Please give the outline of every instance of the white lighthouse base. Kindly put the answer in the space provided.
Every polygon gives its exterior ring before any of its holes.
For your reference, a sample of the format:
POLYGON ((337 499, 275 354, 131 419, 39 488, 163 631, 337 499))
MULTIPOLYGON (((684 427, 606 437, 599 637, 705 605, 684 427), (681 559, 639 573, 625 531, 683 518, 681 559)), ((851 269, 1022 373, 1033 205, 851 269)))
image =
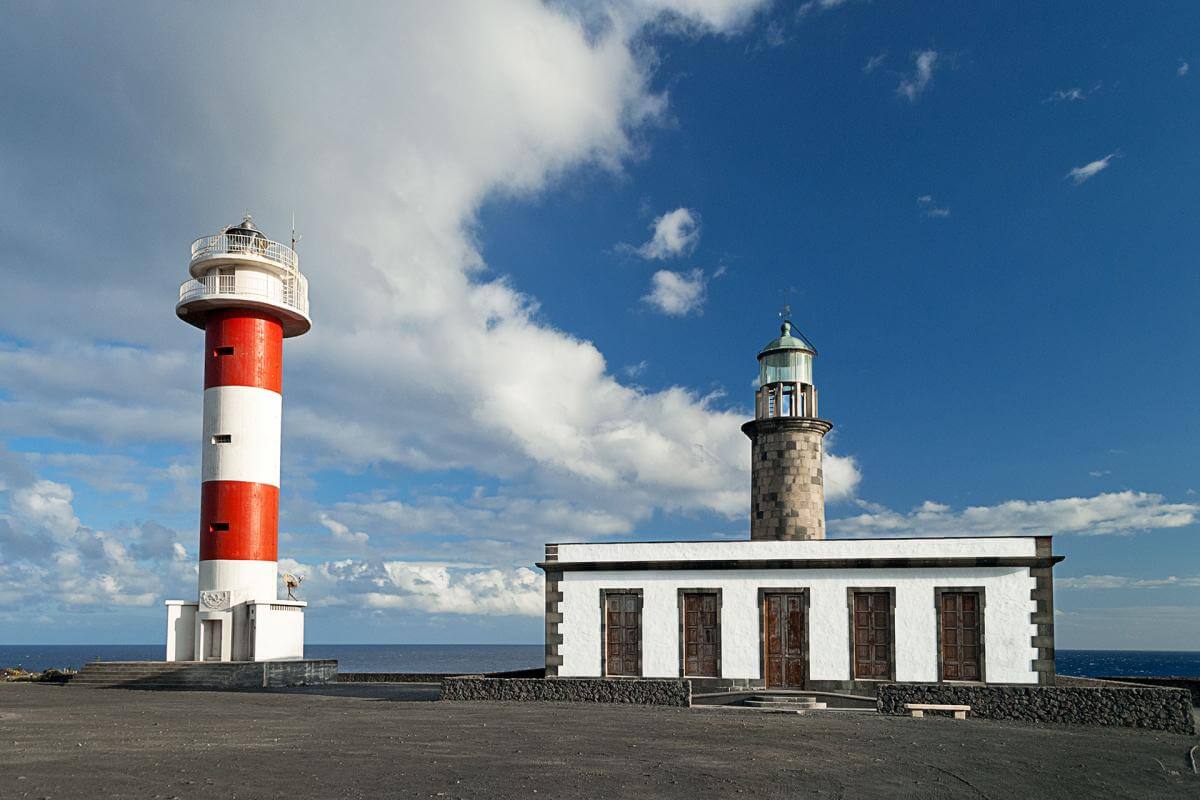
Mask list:
POLYGON ((270 602, 249 601, 235 604, 228 603, 228 593, 206 592, 205 603, 177 600, 167 600, 167 628, 166 661, 265 661, 303 659, 305 601, 277 600, 270 602), (212 596, 225 594, 224 603, 212 596))

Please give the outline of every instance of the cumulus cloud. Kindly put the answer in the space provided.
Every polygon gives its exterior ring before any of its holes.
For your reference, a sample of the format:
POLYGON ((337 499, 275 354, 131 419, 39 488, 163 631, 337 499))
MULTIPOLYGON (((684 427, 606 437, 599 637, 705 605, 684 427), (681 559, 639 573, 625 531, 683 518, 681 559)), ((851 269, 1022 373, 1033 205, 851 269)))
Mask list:
MULTIPOLYGON (((198 422, 197 332, 146 308, 168 308, 191 238, 249 207, 271 233, 270 216, 286 220, 293 204, 305 232, 300 264, 310 276, 315 329, 286 348, 285 476, 318 469, 465 469, 588 495, 600 509, 619 506, 629 492, 727 514, 731 489, 744 479, 749 456, 734 413, 681 386, 654 393, 623 384, 593 343, 549 323, 514 283, 491 274, 476 245, 476 211, 486 196, 530 196, 581 166, 618 170, 633 150, 631 133, 660 120, 667 98, 649 88, 653 62, 633 44, 640 27, 665 15, 689 15, 703 28, 732 33, 761 2, 617 2, 604 6, 607 25, 594 29, 574 6, 517 0, 507 3, 364 5, 354 27, 335 12, 287 15, 271 38, 247 49, 227 36, 221 20, 186 6, 119 25, 98 12, 56 32, 78 57, 79 70, 67 73, 73 92, 50 104, 29 96, 30 106, 91 119, 82 98, 106 95, 106 65, 128 63, 123 86, 139 100, 97 120, 102 133, 65 149, 120 164, 132 149, 147 171, 131 180, 138 192, 66 155, 62 141, 42 151, 28 148, 28 130, 0 136, 6 163, 16 165, 1 188, 3 230, 25 242, 43 219, 55 218, 51 247, 13 275, 0 299, 0 324, 26 338, 0 352, 0 423, 8 430, 86 441, 193 443, 198 422), (70 253, 124 252, 129 214, 145 220, 138 258, 114 261, 109 280, 97 286, 94 269, 70 253), (99 211, 90 203, 70 208, 39 189, 83 180, 74 196, 108 198, 99 211), (206 32, 217 51, 203 60, 175 57, 206 32), (260 98, 232 119, 227 113, 230 85, 260 98), (46 323, 45 297, 87 312, 46 323), (279 91, 279 63, 290 64, 291 85, 305 87, 304 102, 279 91), (675 492, 679 463, 695 491, 675 492), (471 392, 445 375, 469 369, 471 392), (220 164, 222 181, 196 180, 220 164), (368 75, 372 91, 348 92, 368 75), (128 343, 106 345, 116 330, 128 343)), ((694 213, 667 215, 660 246, 685 252, 699 231, 694 213)), ((682 284, 668 306, 688 304, 682 284)))
POLYGON ((700 231, 699 216, 691 209, 680 207, 655 219, 652 228, 652 238, 636 249, 636 253, 646 259, 662 260, 689 254, 699 241, 700 231))
POLYGON ((908 512, 899 512, 863 501, 858 501, 865 513, 830 521, 829 528, 839 536, 856 537, 887 536, 989 536, 1048 535, 1074 533, 1082 535, 1129 534, 1141 531, 1182 527, 1194 523, 1200 510, 1200 505, 1185 503, 1170 503, 1160 494, 1125 491, 1092 496, 1036 501, 1013 500, 990 506, 974 506, 957 511, 946 505, 928 501, 908 512))
POLYGON ((1072 168, 1065 177, 1072 181, 1074 185, 1080 185, 1109 167, 1111 160, 1117 156, 1118 152, 1113 152, 1101 158, 1079 167, 1072 168))
POLYGON ((369 541, 369 535, 363 532, 353 532, 345 525, 323 513, 318 515, 319 523, 326 528, 337 542, 358 547, 365 546, 369 541))
POLYGON ((1176 71, 1177 75, 1180 77, 1186 76, 1190 69, 1190 64, 1186 61, 1180 60, 1180 63, 1176 71))
POLYGON ((933 50, 924 50, 913 53, 914 70, 911 74, 903 76, 895 92, 911 102, 916 102, 930 84, 940 54, 933 50))
POLYGON ((661 312, 670 316, 684 316, 694 312, 700 313, 706 298, 707 280, 702 269, 694 269, 687 272, 676 272, 662 269, 652 276, 650 289, 642 300, 661 312))
POLYGON ((545 610, 544 577, 530 568, 500 569, 476 569, 448 563, 348 559, 307 565, 291 559, 280 561, 281 570, 305 575, 304 598, 329 606, 363 606, 374 609, 416 611, 427 614, 540 617, 545 610))
MULTIPOLYGON (((176 532, 151 522, 113 532, 94 530, 82 524, 74 508, 74 492, 70 485, 31 475, 17 484, 0 489, 0 597, 6 614, 31 610, 98 611, 113 607, 148 606, 161 600, 166 590, 194 580, 195 566, 176 532)), ((20 457, 1 452, 2 461, 20 457)))

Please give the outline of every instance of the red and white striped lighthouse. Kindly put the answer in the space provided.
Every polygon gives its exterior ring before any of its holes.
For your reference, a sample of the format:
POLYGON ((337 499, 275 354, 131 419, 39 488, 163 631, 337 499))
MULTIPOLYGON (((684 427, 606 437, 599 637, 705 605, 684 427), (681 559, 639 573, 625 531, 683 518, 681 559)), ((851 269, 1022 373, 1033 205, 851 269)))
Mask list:
POLYGON ((302 602, 278 600, 277 554, 282 402, 282 340, 309 331, 307 284, 292 248, 267 238, 247 216, 242 222, 193 243, 189 268, 192 278, 181 286, 176 311, 182 320, 205 330, 203 420, 198 595, 196 604, 169 600, 168 629, 168 660, 260 660, 302 657, 302 602), (186 624, 192 604, 196 608, 193 625, 186 624))

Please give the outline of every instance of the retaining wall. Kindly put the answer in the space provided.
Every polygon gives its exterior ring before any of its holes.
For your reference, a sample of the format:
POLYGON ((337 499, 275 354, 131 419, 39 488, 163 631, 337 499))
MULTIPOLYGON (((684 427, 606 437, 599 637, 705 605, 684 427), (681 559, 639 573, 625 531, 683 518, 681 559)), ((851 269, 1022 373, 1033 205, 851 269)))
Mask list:
POLYGON ((270 661, 261 662, 263 670, 263 687, 274 688, 293 686, 326 684, 337 681, 338 663, 337 659, 308 659, 304 660, 270 661))
MULTIPOLYGON (((345 683, 372 683, 377 682, 400 683, 438 683, 447 678, 458 677, 466 677, 471 675, 460 672, 425 673, 409 672, 377 672, 373 673, 357 672, 347 672, 337 674, 337 681, 345 683)), ((531 669, 484 673, 475 677, 544 678, 544 668, 539 667, 531 669)))
POLYGON ((687 707, 691 705, 691 681, 680 679, 592 679, 554 678, 544 679, 466 677, 445 678, 441 683, 441 699, 460 701, 529 701, 609 703, 687 707))
POLYGON ((1108 680, 1152 686, 1161 686, 1179 688, 1188 690, 1191 694, 1193 706, 1200 707, 1200 677, 1166 676, 1113 676, 1105 679, 1108 680))
POLYGON ((904 708, 906 703, 959 704, 971 705, 971 716, 990 719, 1142 728, 1191 735, 1196 733, 1190 694, 1183 689, 1152 687, 977 686, 946 684, 882 684, 877 693, 877 709, 882 714, 903 715, 910 713, 904 708))

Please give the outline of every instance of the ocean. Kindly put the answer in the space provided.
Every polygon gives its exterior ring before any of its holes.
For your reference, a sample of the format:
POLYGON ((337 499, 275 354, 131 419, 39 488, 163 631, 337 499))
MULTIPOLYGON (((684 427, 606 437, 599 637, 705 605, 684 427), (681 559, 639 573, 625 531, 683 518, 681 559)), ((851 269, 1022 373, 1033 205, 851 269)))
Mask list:
MULTIPOLYGON (((492 672, 535 668, 543 665, 543 645, 333 645, 311 644, 304 649, 307 658, 337 658, 342 672, 492 672)), ((1091 677, 1118 675, 1173 676, 1200 677, 1200 651, 1149 651, 1057 650, 1057 670, 1061 674, 1091 677)), ((164 644, 147 645, 0 645, 0 667, 21 667, 34 672, 50 668, 78 668, 90 660, 160 660, 164 658, 164 644)))

